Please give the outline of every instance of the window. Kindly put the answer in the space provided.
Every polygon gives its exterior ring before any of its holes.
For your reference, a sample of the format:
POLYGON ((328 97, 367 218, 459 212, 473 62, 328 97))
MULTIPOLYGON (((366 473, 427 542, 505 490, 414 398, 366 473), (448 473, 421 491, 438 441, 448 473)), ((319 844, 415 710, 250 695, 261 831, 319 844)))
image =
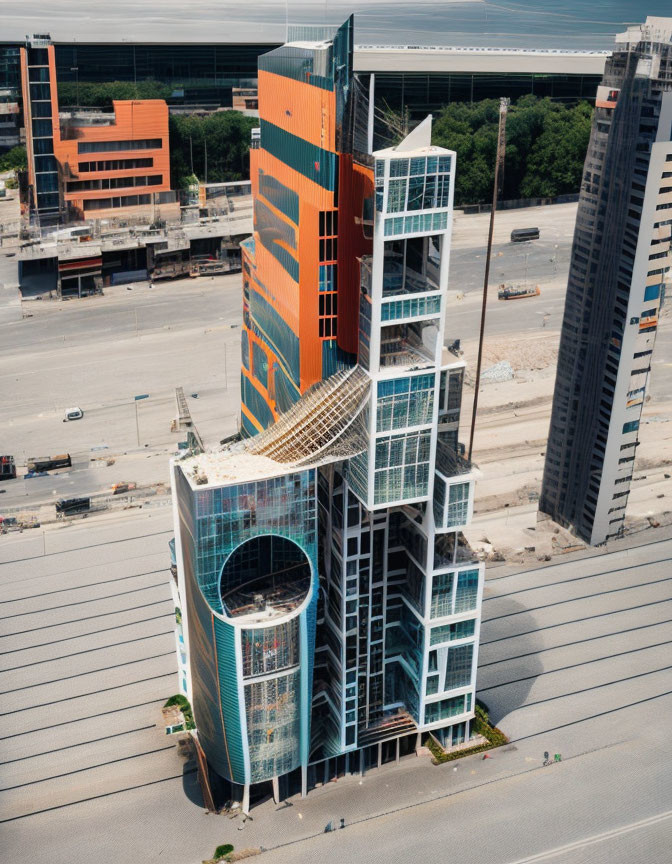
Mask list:
POLYGON ((438 618, 447 616, 452 614, 454 572, 447 572, 449 573, 437 574, 433 577, 432 584, 431 605, 430 618, 438 618))
POLYGON ((124 196, 112 198, 108 198, 84 200, 83 207, 84 211, 95 210, 110 209, 131 206, 147 205, 151 203, 151 194, 124 196))
POLYGON ((78 142, 78 153, 82 154, 87 153, 93 153, 119 151, 125 151, 147 149, 161 149, 163 144, 162 139, 135 139, 137 140, 115 141, 82 141, 78 142))
POLYGON ((67 192, 73 192, 103 189, 104 190, 148 186, 161 185, 163 181, 163 175, 159 174, 160 175, 123 177, 113 178, 100 178, 76 181, 72 181, 67 184, 67 192))
POLYGON ((106 171, 127 170, 153 167, 154 158, 147 158, 110 160, 82 162, 78 162, 78 171, 82 173, 87 173, 97 171, 106 171))
POLYGON ((244 677, 263 675, 298 665, 299 659, 299 644, 298 619, 296 618, 284 624, 273 627, 249 630, 242 630, 241 645, 244 677))
POLYGON ((455 613, 475 609, 477 601, 479 574, 477 569, 476 570, 459 572, 455 597, 455 605, 454 609, 455 613))
POLYGON ((407 180, 390 180, 388 188, 387 211, 389 213, 404 211, 405 205, 407 184, 407 180))
POLYGON ((319 258, 320 262, 331 261, 337 259, 337 238, 321 238, 319 241, 319 258))
POLYGON ((629 421, 623 425, 623 434, 627 434, 638 430, 639 426, 639 419, 634 421, 629 421))
MULTIPOLYGON (((431 628, 430 633, 430 645, 435 645, 444 643, 473 636, 475 632, 475 619, 468 620, 431 628)), ((430 672, 431 668, 432 655, 436 655, 435 651, 429 653, 430 661, 430 672)))
POLYGON ((319 264, 319 291, 335 291, 337 287, 336 275, 337 273, 337 264, 319 264))
POLYGON ((430 423, 432 418, 434 394, 434 375, 422 375, 409 378, 402 378, 379 382, 377 390, 377 430, 383 431, 430 423))
POLYGON ((53 129, 51 120, 43 119, 36 119, 32 121, 32 131, 33 137, 53 137, 53 129))
POLYGON ((446 699, 427 704, 425 708, 425 723, 429 724, 461 714, 470 709, 468 703, 465 708, 465 696, 460 696, 450 699, 446 699))
POLYGON ((449 488, 449 495, 447 513, 447 522, 446 527, 455 527, 466 524, 468 517, 468 512, 470 483, 463 483, 461 484, 452 484, 449 488))
POLYGON ((319 295, 319 316, 331 316, 337 313, 337 293, 328 293, 319 295))
POLYGON ((376 504, 421 497, 427 494, 429 475, 429 448, 431 432, 426 431, 384 437, 378 439, 376 444, 375 459, 374 496, 376 504))
POLYGON ((337 318, 320 318, 318 321, 318 331, 320 338, 331 339, 335 338, 337 335, 337 318))
POLYGON ((474 648, 473 643, 450 648, 447 653, 445 683, 444 690, 449 690, 467 686, 471 683, 473 654, 474 648))
POLYGON ((319 214, 319 236, 322 237, 336 236, 338 233, 338 211, 321 211, 319 214))

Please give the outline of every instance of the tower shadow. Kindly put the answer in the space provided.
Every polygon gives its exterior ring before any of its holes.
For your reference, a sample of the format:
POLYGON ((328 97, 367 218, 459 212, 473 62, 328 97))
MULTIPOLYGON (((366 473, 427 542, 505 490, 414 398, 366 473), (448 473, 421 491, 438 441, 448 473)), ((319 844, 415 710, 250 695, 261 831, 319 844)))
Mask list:
POLYGON ((535 615, 527 610, 527 606, 519 601, 492 594, 493 602, 484 607, 486 614, 491 614, 492 618, 482 620, 476 693, 478 698, 488 706, 492 724, 505 723, 502 731, 506 732, 506 717, 525 703, 537 677, 544 669, 538 653, 546 647, 539 630, 535 615))

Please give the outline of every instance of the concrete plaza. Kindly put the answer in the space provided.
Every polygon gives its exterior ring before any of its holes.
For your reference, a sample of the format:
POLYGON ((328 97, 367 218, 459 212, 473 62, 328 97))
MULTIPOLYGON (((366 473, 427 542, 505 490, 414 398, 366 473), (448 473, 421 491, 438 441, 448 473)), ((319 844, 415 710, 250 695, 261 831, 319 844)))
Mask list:
POLYGON ((3 616, 0 637, 3 703, 1 808, 4 850, 8 860, 28 863, 48 851, 52 864, 69 864, 92 855, 114 854, 116 859, 191 864, 209 856, 218 843, 231 842, 238 848, 264 846, 269 861, 347 860, 377 862, 405 861, 420 855, 427 864, 452 860, 451 849, 459 849, 460 860, 498 864, 536 860, 626 862, 636 848, 646 864, 666 861, 671 834, 672 786, 666 755, 667 733, 672 717, 672 671, 669 658, 672 635, 672 532, 663 529, 615 544, 603 554, 571 559, 519 574, 495 567, 487 580, 478 689, 511 744, 484 761, 477 756, 435 767, 427 757, 408 757, 361 776, 353 775, 277 807, 269 800, 256 807, 249 822, 204 814, 192 763, 183 761, 161 727, 160 705, 176 688, 172 610, 166 564, 171 525, 169 508, 154 506, 128 515, 109 514, 78 524, 4 537, 0 542, 3 616), (562 753, 562 763, 543 767, 543 752, 562 753), (325 836, 324 827, 343 818, 346 829, 325 836))

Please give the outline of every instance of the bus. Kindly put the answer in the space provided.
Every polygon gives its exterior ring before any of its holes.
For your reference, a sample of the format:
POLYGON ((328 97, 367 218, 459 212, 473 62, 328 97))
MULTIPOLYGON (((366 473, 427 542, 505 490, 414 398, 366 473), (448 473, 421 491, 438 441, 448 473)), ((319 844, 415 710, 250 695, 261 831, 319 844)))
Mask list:
POLYGON ((531 227, 533 228, 515 229, 511 232, 511 242, 520 242, 539 239, 540 232, 538 227, 531 227))

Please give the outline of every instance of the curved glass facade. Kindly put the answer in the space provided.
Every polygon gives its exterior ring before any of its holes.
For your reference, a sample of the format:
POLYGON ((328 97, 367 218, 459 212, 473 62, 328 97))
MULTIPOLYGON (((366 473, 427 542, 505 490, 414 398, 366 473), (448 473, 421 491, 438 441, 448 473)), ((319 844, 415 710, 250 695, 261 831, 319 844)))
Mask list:
POLYGON ((180 537, 188 613, 187 619, 193 709, 201 744, 210 764, 222 776, 238 784, 256 783, 284 774, 306 763, 310 730, 310 704, 317 596, 316 491, 315 469, 301 470, 281 477, 228 486, 193 487, 177 463, 175 467, 175 488, 178 499, 180 537))

